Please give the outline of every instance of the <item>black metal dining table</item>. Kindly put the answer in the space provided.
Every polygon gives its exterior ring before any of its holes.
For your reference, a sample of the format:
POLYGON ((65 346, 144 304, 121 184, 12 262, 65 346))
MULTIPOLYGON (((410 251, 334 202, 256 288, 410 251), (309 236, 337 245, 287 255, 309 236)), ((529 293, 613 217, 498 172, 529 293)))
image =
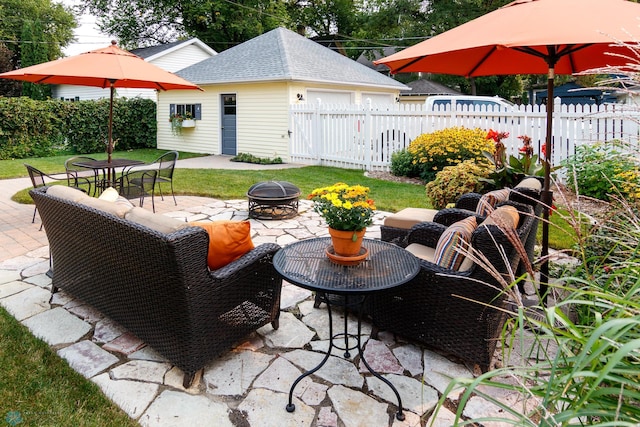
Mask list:
POLYGON ((356 265, 347 266, 336 264, 326 256, 326 250, 331 244, 331 238, 312 238, 293 243, 282 248, 274 255, 273 264, 276 270, 287 281, 293 284, 320 293, 322 302, 326 302, 329 320, 329 347, 324 358, 319 365, 299 376, 291 386, 288 404, 285 409, 289 412, 295 411, 293 400, 294 389, 301 380, 319 370, 329 359, 333 347, 344 351, 345 358, 351 358, 350 350, 357 349, 360 359, 372 375, 384 382, 391 388, 398 400, 398 411, 395 416, 399 420, 404 420, 401 397, 393 384, 374 370, 364 358, 361 341, 361 329, 363 310, 367 297, 376 292, 402 285, 416 276, 420 269, 418 259, 411 253, 391 243, 369 239, 363 239, 363 246, 369 251, 366 260, 356 265), (332 315, 332 303, 345 307, 344 333, 333 334, 332 315), (350 347, 348 341, 351 335, 347 332, 347 317, 349 309, 357 309, 358 315, 356 345, 350 347), (344 337, 344 348, 333 341, 344 337))
POLYGON ((116 178, 116 169, 142 165, 146 163, 144 161, 121 158, 115 158, 110 161, 106 160, 83 160, 72 163, 73 165, 94 170, 95 184, 96 188, 103 190, 107 187, 114 185, 116 178))

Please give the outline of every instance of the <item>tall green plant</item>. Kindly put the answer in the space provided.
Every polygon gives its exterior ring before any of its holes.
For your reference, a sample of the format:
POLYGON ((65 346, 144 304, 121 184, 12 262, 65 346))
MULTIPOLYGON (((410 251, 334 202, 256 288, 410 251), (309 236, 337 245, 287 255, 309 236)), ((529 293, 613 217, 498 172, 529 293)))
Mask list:
MULTIPOLYGON (((550 284, 556 301, 555 306, 526 308, 513 298, 516 306, 502 336, 503 360, 509 361, 507 366, 491 371, 474 379, 455 379, 450 383, 439 404, 443 405, 447 395, 455 388, 462 386, 466 389, 460 399, 456 415, 461 420, 463 411, 473 395, 500 408, 503 415, 460 421, 457 425, 498 421, 516 426, 637 426, 640 422, 640 282, 640 219, 637 206, 630 205, 621 199, 615 207, 617 214, 578 240, 577 252, 579 263, 555 275, 563 280, 550 284), (519 404, 507 403, 495 398, 491 387, 519 393, 521 397, 519 404), (600 238, 594 238, 599 227, 608 230, 602 237, 609 245, 609 252, 597 255, 589 248, 600 238)), ((582 224, 577 220, 574 226, 579 237, 582 233, 582 224)), ((512 292, 513 286, 505 283, 506 292, 512 292)))

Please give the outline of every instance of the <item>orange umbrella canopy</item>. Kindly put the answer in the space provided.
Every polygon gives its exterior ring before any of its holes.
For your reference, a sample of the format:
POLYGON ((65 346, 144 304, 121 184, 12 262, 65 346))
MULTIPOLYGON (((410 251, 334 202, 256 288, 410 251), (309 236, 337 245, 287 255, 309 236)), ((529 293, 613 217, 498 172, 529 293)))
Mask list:
MULTIPOLYGON (((496 10, 399 52, 374 62, 388 66, 392 73, 405 72, 425 72, 460 75, 468 77, 491 75, 530 74, 548 74, 548 99, 553 100, 554 74, 570 74, 610 66, 623 66, 637 62, 635 55, 622 41, 637 47, 640 37, 640 4, 625 0, 517 0, 496 10)), ((547 104, 547 119, 545 147, 545 176, 541 198, 543 205, 541 283, 541 294, 546 296, 549 212, 552 201, 550 178, 553 102, 547 104)))
POLYGON ((147 62, 133 54, 117 47, 114 40, 111 45, 105 48, 93 50, 77 55, 27 67, 0 74, 0 78, 6 78, 44 84, 61 84, 110 88, 110 100, 107 148, 108 162, 111 162, 113 148, 113 100, 115 88, 143 88, 161 90, 190 89, 203 90, 196 85, 176 75, 147 62))
POLYGON ((7 78, 38 83, 89 86, 106 88, 112 86, 126 88, 145 88, 161 90, 186 89, 200 89, 196 85, 156 66, 129 52, 118 48, 113 41, 111 46, 87 52, 77 55, 27 67, 0 74, 0 78, 7 78))
POLYGON ((627 58, 611 55, 615 51, 627 57, 630 53, 627 49, 611 46, 618 41, 634 42, 640 39, 640 5, 626 0, 517 0, 492 12, 375 62, 389 67, 393 73, 406 72, 427 72, 459 75, 468 77, 475 76, 519 74, 547 74, 551 59, 556 74, 569 74, 610 65, 623 65, 630 62, 627 58))

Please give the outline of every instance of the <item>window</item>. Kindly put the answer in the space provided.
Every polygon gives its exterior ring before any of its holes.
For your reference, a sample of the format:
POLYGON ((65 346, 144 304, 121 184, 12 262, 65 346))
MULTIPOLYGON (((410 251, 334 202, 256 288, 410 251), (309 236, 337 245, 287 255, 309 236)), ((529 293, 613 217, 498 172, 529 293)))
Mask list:
POLYGON ((170 104, 170 116, 173 116, 174 114, 178 114, 184 117, 188 114, 196 120, 201 120, 201 104, 170 104))

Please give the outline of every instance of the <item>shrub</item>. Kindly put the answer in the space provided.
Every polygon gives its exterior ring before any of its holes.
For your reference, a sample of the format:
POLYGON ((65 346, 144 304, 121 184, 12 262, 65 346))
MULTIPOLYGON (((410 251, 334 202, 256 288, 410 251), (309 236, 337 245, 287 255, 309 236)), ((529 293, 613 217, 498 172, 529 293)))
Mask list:
POLYGON ((485 162, 477 162, 474 160, 466 160, 453 166, 445 166, 442 171, 437 173, 435 179, 426 185, 426 195, 435 209, 441 209, 445 207, 450 203, 454 203, 461 195, 471 192, 479 192, 484 184, 479 180, 488 176, 491 170, 490 166, 485 162))
POLYGON ((410 143, 408 150, 413 156, 415 164, 420 167, 420 177, 427 182, 432 180, 438 172, 447 166, 451 166, 473 158, 483 162, 485 158, 483 152, 493 153, 495 148, 493 142, 487 139, 486 131, 479 129, 470 129, 462 127, 453 127, 429 133, 422 134, 410 143))
POLYGON ((420 169, 414 162, 414 156, 406 149, 394 152, 391 157, 391 173, 396 176, 417 177, 420 175, 420 169))
POLYGON ((638 167, 632 160, 623 143, 619 141, 612 141, 608 143, 598 143, 587 145, 582 145, 576 148, 576 153, 561 163, 567 168, 568 175, 567 186, 573 191, 580 190, 580 194, 606 201, 610 200, 610 195, 620 191, 627 196, 630 192, 637 193, 637 187, 626 185, 619 185, 629 178, 628 172, 633 171, 634 183, 638 183, 638 167))

